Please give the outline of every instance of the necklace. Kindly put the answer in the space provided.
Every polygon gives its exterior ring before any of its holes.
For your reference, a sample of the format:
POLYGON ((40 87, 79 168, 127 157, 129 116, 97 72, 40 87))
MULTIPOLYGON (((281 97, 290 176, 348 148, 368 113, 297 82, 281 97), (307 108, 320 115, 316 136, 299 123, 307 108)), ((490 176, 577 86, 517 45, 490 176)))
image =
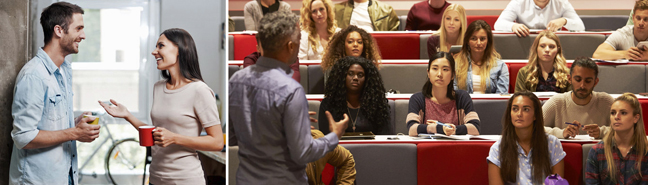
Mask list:
MULTIPOLYGON (((360 108, 358 108, 358 112, 356 113, 355 120, 351 114, 349 107, 347 105, 347 108, 350 118, 352 122, 352 128, 354 133, 356 129, 356 125, 357 117, 358 117, 360 112, 360 108)), ((350 103, 348 101, 346 102, 349 103, 350 106, 350 103)))

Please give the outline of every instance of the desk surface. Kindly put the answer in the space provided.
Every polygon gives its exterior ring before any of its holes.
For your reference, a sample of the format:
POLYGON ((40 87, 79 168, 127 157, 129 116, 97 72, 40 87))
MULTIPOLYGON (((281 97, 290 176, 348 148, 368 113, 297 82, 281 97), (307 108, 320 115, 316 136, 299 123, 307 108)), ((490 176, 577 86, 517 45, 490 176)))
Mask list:
MULTIPOLYGON (((423 64, 427 65, 429 61, 428 59, 390 59, 388 60, 381 60, 381 64, 396 64, 400 65, 423 64)), ((599 65, 648 65, 648 62, 642 61, 630 61, 632 62, 624 63, 598 62, 596 63, 599 65)), ((502 61, 508 64, 527 64, 529 60, 525 59, 503 59, 502 61)), ((322 60, 300 60, 298 64, 307 66, 311 65, 320 65, 322 60)), ((243 66, 243 60, 229 60, 227 65, 236 65, 243 66)), ((567 60, 566 63, 573 63, 574 60, 567 60)))
MULTIPOLYGON (((429 30, 427 31, 376 31, 368 32, 373 35, 388 34, 433 34, 438 32, 429 30)), ((558 34, 556 35, 571 34, 594 34, 609 35, 615 31, 558 31, 554 33, 558 34)), ((256 35, 258 31, 240 31, 238 32, 228 32, 229 35, 256 35)), ((514 32, 506 31, 497 31, 495 30, 491 32, 494 34, 515 34, 514 32)), ((538 32, 540 31, 535 30, 530 33, 533 34, 531 35, 540 33, 538 32)))
MULTIPOLYGON (((453 136, 458 140, 450 139, 428 139, 416 137, 411 137, 407 135, 376 135, 375 139, 371 140, 340 140, 338 144, 410 144, 427 143, 450 142, 480 142, 493 143, 501 138, 501 135, 488 135, 472 136, 468 135, 460 136, 453 136)), ((592 140, 583 136, 574 139, 561 139, 560 141, 563 143, 567 143, 592 144, 600 142, 600 140, 592 140)))
POLYGON ((227 160, 226 152, 216 151, 201 151, 199 150, 198 152, 203 154, 211 158, 212 159, 217 161, 223 164, 226 164, 226 158, 227 160))
MULTIPOLYGON (((512 94, 506 94, 502 95, 498 94, 470 94, 472 100, 509 100, 512 94)), ((387 94, 386 98, 390 100, 409 100, 413 94, 387 94)), ((324 94, 306 94, 307 100, 315 100, 322 101, 324 97, 324 94)), ((541 100, 547 100, 555 94, 543 93, 537 93, 538 98, 541 100)), ((638 100, 648 100, 648 96, 638 95, 640 94, 635 94, 638 100)), ((623 94, 610 94, 611 98, 617 98, 623 94)))

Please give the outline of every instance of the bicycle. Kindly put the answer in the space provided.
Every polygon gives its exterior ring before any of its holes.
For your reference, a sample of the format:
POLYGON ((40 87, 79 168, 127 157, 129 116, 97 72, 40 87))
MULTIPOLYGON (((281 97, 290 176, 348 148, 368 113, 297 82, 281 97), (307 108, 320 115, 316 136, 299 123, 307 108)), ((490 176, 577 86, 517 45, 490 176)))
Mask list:
MULTIPOLYGON (((141 171, 143 172, 141 181, 143 185, 148 183, 147 167, 150 163, 151 159, 151 154, 150 147, 143 147, 139 146, 139 141, 135 138, 127 138, 115 140, 108 126, 108 122, 115 122, 115 118, 102 112, 98 117, 99 119, 99 125, 101 125, 102 132, 108 133, 88 158, 81 166, 78 171, 81 172, 89 163, 102 147, 105 144, 110 140, 112 143, 104 158, 104 166, 106 179, 111 183, 115 185, 122 184, 138 184, 136 178, 124 178, 123 175, 129 174, 133 174, 137 171, 141 171)), ((97 178, 97 174, 93 171, 91 175, 92 177, 97 178)), ((79 175, 79 182, 83 180, 83 175, 79 175)), ((93 116, 97 116, 100 113, 93 112, 93 116)))

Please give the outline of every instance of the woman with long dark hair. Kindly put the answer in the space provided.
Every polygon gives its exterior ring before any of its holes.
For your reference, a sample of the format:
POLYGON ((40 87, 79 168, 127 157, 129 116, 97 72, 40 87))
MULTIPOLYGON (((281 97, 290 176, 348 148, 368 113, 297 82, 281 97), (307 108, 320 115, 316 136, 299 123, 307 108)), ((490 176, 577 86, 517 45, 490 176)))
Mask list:
MULTIPOLYGON (((162 71, 163 80, 155 83, 153 93, 153 102, 150 115, 153 125, 157 127, 153 135, 156 144, 152 148, 152 161, 150 169, 150 183, 155 184, 205 184, 202 167, 196 150, 219 151, 224 145, 223 136, 214 93, 202 80, 195 44, 193 39, 187 31, 177 28, 173 28, 164 31, 160 36, 152 54, 156 59, 158 69, 162 71), (204 127, 207 136, 198 136, 204 127)), ((125 106, 111 99, 113 106, 99 102, 106 111, 112 116, 125 119, 137 129, 141 126, 147 126, 147 124, 139 120, 129 112, 125 106)))
MULTIPOLYGON (((350 121, 346 132, 366 132, 370 131, 375 134, 390 135, 396 133, 390 122, 388 101, 385 94, 386 93, 381 76, 376 67, 370 60, 360 57, 347 56, 337 61, 331 70, 330 76, 326 85, 325 97, 321 103, 319 112, 323 113, 328 110, 336 120, 342 118, 345 113, 349 116, 350 121)), ((329 133, 329 124, 325 114, 320 114, 318 119, 319 127, 324 134, 329 133)))
POLYGON ((473 135, 479 135, 480 122, 478 114, 474 111, 472 99, 466 91, 453 89, 455 76, 456 78, 455 66, 455 62, 451 54, 444 52, 439 52, 430 58, 427 70, 428 76, 421 92, 412 95, 410 99, 408 113, 406 122, 410 136, 416 136, 421 133, 427 134, 434 133, 453 135, 453 134, 462 135, 468 134, 473 135), (445 124, 445 126, 439 123, 445 124))
POLYGON ((539 99, 532 92, 524 91, 514 93, 509 100, 505 114, 501 139, 497 141, 491 146, 488 158, 488 173, 490 185, 509 184, 543 184, 546 177, 552 174, 558 174, 564 178, 564 158, 566 154, 563 150, 560 141, 555 136, 546 134, 544 130, 542 107, 539 99))
POLYGON ((648 143, 645 132, 641 105, 635 95, 631 93, 626 93, 616 98, 610 109, 611 131, 607 133, 603 140, 591 148, 587 157, 585 180, 586 184, 646 184, 648 180, 648 143))

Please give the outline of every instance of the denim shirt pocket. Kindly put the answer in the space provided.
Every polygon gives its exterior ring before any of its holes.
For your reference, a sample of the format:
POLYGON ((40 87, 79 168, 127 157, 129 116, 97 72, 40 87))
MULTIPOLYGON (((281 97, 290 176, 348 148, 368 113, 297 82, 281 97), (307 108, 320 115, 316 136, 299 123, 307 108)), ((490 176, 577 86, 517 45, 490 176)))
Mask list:
POLYGON ((46 102, 44 109, 45 116, 47 120, 54 121, 59 121, 62 119, 64 115, 62 115, 64 112, 65 107, 63 104, 63 98, 62 94, 54 93, 54 95, 48 97, 48 99, 46 102))

